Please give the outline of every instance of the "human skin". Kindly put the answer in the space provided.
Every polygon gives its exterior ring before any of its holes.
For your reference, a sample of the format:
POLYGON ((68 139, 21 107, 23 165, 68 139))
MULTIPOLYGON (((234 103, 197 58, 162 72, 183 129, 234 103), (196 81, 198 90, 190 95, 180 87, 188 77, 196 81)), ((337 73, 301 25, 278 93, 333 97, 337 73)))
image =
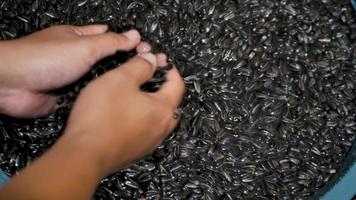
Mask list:
POLYGON ((0 189, 0 199, 90 199, 100 179, 126 166, 154 150, 175 127, 178 121, 173 118, 173 113, 176 112, 184 92, 184 83, 175 67, 167 73, 167 80, 156 93, 141 92, 140 86, 151 78, 156 68, 166 66, 166 56, 162 54, 154 55, 143 51, 149 48, 148 44, 141 43, 139 33, 134 30, 124 34, 108 33, 106 25, 92 25, 83 27, 69 26, 57 26, 28 36, 17 40, 0 42, 0 112, 15 117, 30 117, 44 115, 53 109, 55 105, 55 97, 47 92, 62 87, 75 81, 88 71, 98 60, 114 53, 118 50, 130 50, 137 48, 139 54, 118 68, 111 70, 89 84, 81 92, 72 109, 64 134, 51 149, 12 179, 7 185, 0 189))

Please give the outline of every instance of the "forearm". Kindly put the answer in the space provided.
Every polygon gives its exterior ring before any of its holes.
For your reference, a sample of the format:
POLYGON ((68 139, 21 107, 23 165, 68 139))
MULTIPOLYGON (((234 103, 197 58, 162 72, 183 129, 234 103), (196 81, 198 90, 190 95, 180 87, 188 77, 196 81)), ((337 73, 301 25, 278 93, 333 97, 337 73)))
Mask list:
POLYGON ((100 165, 100 161, 96 155, 93 148, 90 148, 88 144, 83 144, 85 141, 72 140, 71 138, 61 138, 53 148, 27 168, 23 170, 20 174, 12 179, 5 187, 0 190, 0 199, 11 199, 15 200, 19 199, 61 199, 72 200, 90 199, 98 183, 104 174, 101 169, 100 165))

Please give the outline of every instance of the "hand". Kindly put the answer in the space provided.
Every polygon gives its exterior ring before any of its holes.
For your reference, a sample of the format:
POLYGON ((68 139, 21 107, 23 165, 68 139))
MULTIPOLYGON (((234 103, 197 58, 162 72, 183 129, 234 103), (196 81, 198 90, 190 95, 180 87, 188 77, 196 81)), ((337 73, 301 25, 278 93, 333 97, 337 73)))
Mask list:
POLYGON ((120 67, 112 70, 95 80, 82 90, 72 110, 64 134, 51 149, 16 176, 5 186, 0 189, 0 199, 89 199, 101 178, 123 167, 154 150, 171 131, 176 127, 178 120, 173 116, 179 105, 184 92, 184 84, 176 68, 171 69, 166 75, 167 80, 156 93, 141 92, 140 86, 152 77, 157 67, 166 66, 166 56, 162 54, 154 55, 150 53, 143 53, 150 47, 144 43, 139 44, 140 38, 139 34, 135 31, 120 35, 111 33, 104 33, 107 27, 99 26, 76 27, 70 26, 62 26, 49 29, 32 35, 26 38, 0 44, 0 54, 5 59, 0 59, 0 112, 17 116, 28 117, 45 113, 54 105, 54 98, 44 92, 63 86, 77 79, 91 67, 98 59, 114 53, 118 50, 129 50, 137 46, 138 55, 120 67), (28 180, 36 180, 35 184, 28 180))
POLYGON ((130 50, 135 48, 140 42, 140 36, 138 32, 133 30, 122 34, 107 32, 108 27, 106 25, 72 26, 63 25, 49 28, 16 40, 0 42, 0 113, 6 114, 16 117, 33 117, 43 115, 47 113, 53 109, 56 103, 56 97, 45 92, 62 87, 73 82, 89 71, 92 66, 99 60, 104 57, 114 54, 117 50, 130 50))
POLYGON ((148 93, 140 91, 140 86, 151 78, 157 66, 162 66, 166 65, 166 56, 163 54, 154 55, 149 53, 139 56, 137 56, 118 68, 108 72, 91 83, 82 91, 78 98, 70 116, 65 133, 62 137, 62 141, 81 141, 77 144, 87 148, 83 153, 90 154, 98 156, 103 173, 107 175, 121 168, 152 151, 161 144, 162 141, 176 126, 178 119, 174 119, 173 115, 180 103, 184 92, 184 84, 176 68, 174 68, 167 73, 167 80, 156 93, 148 93))

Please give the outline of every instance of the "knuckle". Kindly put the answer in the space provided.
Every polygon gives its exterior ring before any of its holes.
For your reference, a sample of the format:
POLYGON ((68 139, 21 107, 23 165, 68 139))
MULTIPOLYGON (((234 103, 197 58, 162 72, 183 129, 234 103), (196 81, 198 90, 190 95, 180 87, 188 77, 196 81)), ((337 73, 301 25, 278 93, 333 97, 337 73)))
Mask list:
POLYGON ((69 29, 69 31, 71 30, 68 26, 70 25, 55 25, 41 31, 45 31, 49 33, 63 32, 67 32, 69 29))
POLYGON ((85 54, 88 55, 89 58, 93 59, 97 59, 99 56, 99 52, 100 54, 99 50, 93 42, 89 42, 86 40, 87 41, 82 40, 80 45, 84 47, 82 50, 87 53, 85 54))
POLYGON ((77 33, 77 27, 73 25, 57 25, 53 27, 54 29, 59 30, 63 30, 75 33, 77 33))

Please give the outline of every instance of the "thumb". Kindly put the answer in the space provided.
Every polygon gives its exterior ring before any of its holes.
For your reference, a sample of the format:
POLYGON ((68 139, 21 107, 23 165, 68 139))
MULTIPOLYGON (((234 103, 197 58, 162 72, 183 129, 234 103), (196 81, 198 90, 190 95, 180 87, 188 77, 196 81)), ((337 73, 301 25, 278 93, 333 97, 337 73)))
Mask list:
POLYGON ((97 60, 113 54, 117 52, 118 51, 128 51, 132 50, 140 43, 141 37, 138 31, 136 30, 131 30, 120 34, 111 32, 90 36, 85 38, 88 42, 91 47, 91 49, 95 49, 95 56, 97 60))
POLYGON ((149 53, 148 54, 138 55, 134 57, 119 67, 112 70, 108 73, 107 72, 106 76, 110 76, 114 79, 118 79, 117 77, 123 76, 124 77, 128 78, 128 80, 132 82, 136 87, 137 85, 137 89, 144 83, 148 81, 153 75, 156 68, 157 63, 155 54, 149 53))
POLYGON ((71 27, 74 32, 80 36, 85 36, 96 35, 104 33, 108 30, 108 26, 106 25, 87 25, 85 26, 73 26, 71 27))

